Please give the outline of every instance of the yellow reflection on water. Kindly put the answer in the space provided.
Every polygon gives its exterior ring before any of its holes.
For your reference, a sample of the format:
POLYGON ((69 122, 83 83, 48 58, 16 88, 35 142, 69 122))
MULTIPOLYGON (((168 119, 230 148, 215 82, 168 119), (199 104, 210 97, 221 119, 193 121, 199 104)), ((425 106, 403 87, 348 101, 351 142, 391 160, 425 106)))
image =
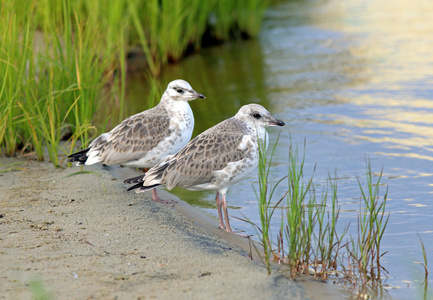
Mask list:
MULTIPOLYGON (((422 113, 418 113, 414 111, 409 111, 397 113, 391 111, 387 111, 386 107, 381 108, 381 119, 356 118, 345 115, 319 115, 319 119, 327 117, 327 119, 316 120, 321 123, 354 127, 365 128, 363 132, 366 135, 358 136, 350 135, 350 139, 359 139, 377 143, 388 143, 396 145, 398 147, 433 147, 433 126, 429 126, 404 122, 398 120, 407 119, 423 119, 422 113), (392 117, 398 115, 397 119, 392 117)), ((433 123, 433 114, 430 119, 427 124, 433 123)), ((428 151, 433 151, 433 148, 427 148, 428 151)), ((421 158, 420 156, 414 155, 415 158, 421 158)), ((368 109, 365 114, 368 114, 368 109)))
POLYGON ((413 177, 415 178, 420 177, 424 177, 433 176, 433 174, 429 173, 424 173, 420 172, 422 173, 417 173, 419 174, 413 177))
MULTIPOLYGON (((362 116, 351 117, 346 115, 334 115, 320 116, 320 122, 338 125, 346 128, 351 126, 364 129, 361 133, 348 135, 349 142, 353 143, 359 140, 385 144, 390 148, 416 152, 420 147, 424 151, 433 152, 433 93, 431 89, 433 78, 433 1, 416 0, 350 1, 331 0, 326 3, 326 13, 316 13, 313 22, 321 28, 347 33, 348 45, 340 46, 341 41, 329 41, 325 44, 334 49, 338 49, 351 57, 347 68, 340 69, 344 76, 350 77, 352 81, 352 91, 336 96, 343 98, 342 102, 349 102, 357 105, 362 116), (362 94, 355 92, 363 89, 362 94)), ((409 153, 389 153, 381 152, 380 154, 392 156, 400 156, 433 161, 433 157, 425 154, 409 153)))
MULTIPOLYGON (((362 56, 371 58, 380 63, 383 63, 382 58, 389 62, 398 59, 401 63, 410 62, 429 61, 430 57, 421 54, 427 54, 432 52, 432 43, 433 21, 432 15, 433 9, 433 1, 415 0, 385 0, 381 1, 329 1, 326 5, 333 8, 331 10, 332 16, 318 14, 314 21, 321 26, 340 31, 351 33, 361 33, 367 35, 362 37, 370 43, 363 43, 359 48, 363 49, 362 56)), ((412 72, 405 75, 418 76, 416 70, 408 70, 412 72)), ((386 78, 375 77, 380 81, 386 80, 386 78)), ((358 55, 357 51, 352 51, 352 55, 358 55)))
POLYGON ((378 154, 386 156, 406 157, 407 157, 426 160, 430 161, 433 161, 433 157, 422 155, 415 153, 394 153, 382 152, 378 151, 380 152, 375 152, 375 154, 378 154))
POLYGON ((409 204, 410 206, 421 207, 426 207, 426 205, 420 204, 409 204))
MULTIPOLYGON (((414 99, 411 97, 402 98, 400 95, 398 99, 396 98, 386 98, 382 97, 378 98, 377 96, 367 95, 361 95, 351 100, 351 102, 360 105, 377 105, 386 106, 390 108, 393 107, 401 107, 403 104, 405 107, 416 108, 424 108, 433 109, 433 104, 432 99, 414 99)), ((432 118, 427 118, 428 114, 423 116, 423 117, 431 122, 433 122, 432 118)), ((400 117, 398 114, 394 117, 400 117)), ((418 121, 413 119, 412 119, 412 121, 418 121)))

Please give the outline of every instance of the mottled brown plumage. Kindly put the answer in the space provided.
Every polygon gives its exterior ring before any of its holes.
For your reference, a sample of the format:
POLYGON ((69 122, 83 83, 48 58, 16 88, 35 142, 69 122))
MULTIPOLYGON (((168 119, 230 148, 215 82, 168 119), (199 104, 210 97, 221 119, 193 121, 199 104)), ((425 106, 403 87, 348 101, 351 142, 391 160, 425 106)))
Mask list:
POLYGON ((108 140, 95 140, 92 150, 99 151, 98 156, 106 165, 123 163, 138 160, 146 155, 146 153, 156 147, 161 140, 168 137, 174 132, 170 127, 170 117, 165 111, 163 107, 157 106, 153 108, 136 115, 129 117, 111 131, 111 138, 108 140))
POLYGON ((180 186, 186 188, 193 186, 212 182, 215 170, 222 170, 230 162, 235 162, 245 158, 245 153, 247 149, 239 149, 238 147, 247 131, 245 126, 235 119, 232 118, 218 125, 211 130, 204 132, 195 138, 189 143, 170 160, 170 164, 163 172, 162 179, 169 190, 176 186, 180 186))

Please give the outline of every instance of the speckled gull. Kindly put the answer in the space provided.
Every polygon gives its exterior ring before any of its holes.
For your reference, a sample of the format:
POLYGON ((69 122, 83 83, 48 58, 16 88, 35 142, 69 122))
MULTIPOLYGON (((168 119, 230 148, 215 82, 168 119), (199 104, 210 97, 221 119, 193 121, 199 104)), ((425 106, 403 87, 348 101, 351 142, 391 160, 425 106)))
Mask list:
MULTIPOLYGON (((114 164, 144 168, 150 168, 171 155, 177 152, 190 141, 194 126, 194 117, 188 101, 206 97, 193 90, 188 82, 178 79, 169 83, 158 105, 153 108, 134 115, 127 118, 109 132, 100 135, 85 149, 68 156, 68 162, 77 162, 77 165, 92 165, 98 163, 109 165, 114 164)), ((152 192, 154 201, 159 201, 155 188, 152 192)))
POLYGON ((242 106, 235 116, 220 123, 202 133, 193 139, 176 154, 169 157, 151 169, 146 174, 124 181, 134 185, 127 190, 136 189, 136 192, 142 192, 160 185, 164 185, 170 190, 177 186, 193 191, 204 190, 216 190, 216 201, 219 217, 219 228, 224 229, 228 232, 232 232, 227 211, 226 192, 230 186, 242 180, 257 167, 259 156, 259 138, 261 142, 268 141, 265 126, 285 126, 284 122, 273 118, 263 106, 256 104, 242 106), (222 210, 224 211, 226 226, 223 221, 222 210))

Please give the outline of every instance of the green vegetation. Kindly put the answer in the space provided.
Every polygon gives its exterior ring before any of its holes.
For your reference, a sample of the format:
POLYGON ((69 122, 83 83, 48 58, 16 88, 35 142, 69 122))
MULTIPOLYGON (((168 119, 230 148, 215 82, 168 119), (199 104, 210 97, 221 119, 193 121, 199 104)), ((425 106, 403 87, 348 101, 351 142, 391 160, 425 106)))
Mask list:
POLYGON ((270 187, 268 179, 269 177, 270 167, 272 159, 277 143, 275 143, 269 158, 267 155, 267 139, 263 142, 258 138, 259 148, 259 162, 258 166, 259 170, 259 192, 255 191, 259 206, 261 223, 261 227, 254 224, 248 221, 246 221, 255 226, 261 243, 263 247, 264 255, 263 261, 267 268, 268 274, 271 274, 272 269, 271 260, 273 254, 272 247, 272 242, 270 232, 271 221, 276 209, 283 198, 278 201, 277 204, 273 204, 272 201, 273 195, 277 186, 285 179, 283 178, 272 188, 270 187))
POLYGON ((204 40, 223 40, 236 36, 242 37, 257 35, 261 21, 261 17, 268 2, 259 0, 247 1, 202 1, 196 0, 164 1, 119 0, 108 3, 103 0, 88 1, 84 0, 32 0, 23 5, 18 1, 0 0, 0 125, 0 150, 10 157, 18 151, 34 151, 39 160, 43 160, 46 149, 53 164, 57 166, 61 163, 58 154, 62 152, 70 153, 78 140, 85 146, 96 133, 94 124, 113 126, 125 117, 124 103, 128 64, 127 55, 132 46, 139 46, 144 54, 147 66, 146 73, 154 97, 148 101, 147 106, 153 106, 160 90, 154 80, 166 63, 178 61, 188 51, 199 50, 204 40), (61 149, 58 142, 69 137, 69 150, 61 149), (99 115, 95 114, 99 109, 104 113, 99 115))
POLYGON ((418 237, 420 241, 421 249, 422 250, 423 262, 418 262, 423 266, 424 270, 424 279, 420 287, 422 288, 422 299, 431 299, 431 293, 428 288, 428 274, 429 276, 428 267, 428 260, 426 251, 423 240, 422 239, 419 233, 417 233, 418 237))
POLYGON ((24 170, 26 169, 18 166, 22 165, 22 162, 16 162, 18 163, 6 164, 8 165, 2 164, 0 162, 0 173, 5 173, 14 170, 24 170))
POLYGON ((31 294, 31 299, 36 300, 45 300, 54 299, 54 295, 46 289, 45 285, 44 284, 40 278, 36 277, 33 277, 28 283, 28 287, 31 294))
POLYGON ((422 239, 418 232, 417 234, 419 238, 422 251, 423 258, 423 262, 421 263, 424 268, 425 276, 424 280, 425 282, 427 281, 429 272, 428 271, 428 261, 426 252, 423 240, 422 239))
POLYGON ((377 180, 373 183, 373 171, 372 173, 370 162, 366 159, 366 178, 367 188, 363 188, 359 179, 358 182, 361 193, 361 198, 358 216, 358 234, 356 238, 352 237, 346 249, 349 255, 348 257, 350 262, 349 267, 345 269, 346 273, 351 275, 354 284, 361 280, 361 286, 365 287, 370 284, 375 290, 380 290, 374 286, 381 284, 381 270, 385 271, 380 264, 380 259, 385 253, 380 252, 380 244, 389 219, 389 214, 385 213, 386 204, 388 190, 380 202, 379 190, 380 182, 382 177, 383 171, 376 175, 377 180))
POLYGON ((340 212, 337 196, 337 174, 328 177, 328 182, 318 199, 313 176, 305 181, 304 174, 305 151, 300 159, 298 151, 291 146, 289 154, 288 171, 288 176, 278 181, 271 190, 268 180, 273 153, 267 159, 265 148, 261 147, 259 167, 259 191, 258 195, 261 226, 253 224, 259 233, 259 240, 263 247, 264 253, 261 257, 268 269, 269 274, 272 270, 272 263, 277 263, 287 268, 292 278, 300 274, 312 275, 323 280, 330 280, 344 284, 356 294, 377 294, 382 291, 381 282, 381 272, 385 270, 381 267, 380 260, 385 253, 381 252, 380 245, 389 217, 385 210, 386 206, 387 191, 382 199, 379 194, 379 189, 382 173, 374 174, 371 169, 370 162, 366 160, 366 188, 358 181, 361 194, 358 215, 358 230, 356 236, 348 235, 349 225, 339 227, 341 232, 336 231, 340 212), (274 203, 272 199, 276 187, 287 177, 288 188, 283 198, 274 203), (273 238, 271 231, 271 219, 277 209, 281 210, 281 223, 273 238))
POLYGON ((54 1, 34 1, 32 5, 21 5, 16 2, 4 1, 0 14, 0 35, 0 75, 3 80, 0 95, 0 118, 3 124, 0 134, 0 145, 10 157, 18 150, 35 150, 38 160, 43 160, 46 146, 50 159, 54 165, 59 166, 60 140, 67 135, 71 136, 71 148, 79 138, 86 145, 90 136, 89 132, 93 127, 91 123, 98 104, 96 100, 104 83, 113 71, 110 67, 112 53, 104 49, 107 41, 106 37, 102 35, 100 25, 89 20, 84 21, 73 9, 69 1, 58 2, 54 1))

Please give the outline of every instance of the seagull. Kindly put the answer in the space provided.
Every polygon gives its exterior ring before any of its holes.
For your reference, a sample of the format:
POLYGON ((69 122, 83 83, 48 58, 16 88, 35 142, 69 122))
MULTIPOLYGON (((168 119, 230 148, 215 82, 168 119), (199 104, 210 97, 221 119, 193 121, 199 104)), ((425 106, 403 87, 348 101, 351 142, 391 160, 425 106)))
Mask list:
MULTIPOLYGON (((150 109, 134 115, 127 118, 109 132, 101 134, 85 149, 68 156, 68 162, 77 162, 76 165, 92 165, 98 163, 109 165, 114 164, 120 164, 127 166, 145 168, 151 168, 170 155, 175 154, 190 141, 194 126, 194 117, 188 101, 194 100, 198 98, 205 98, 205 96, 193 90, 188 82, 178 79, 169 83, 158 105, 150 109)), ((163 202, 158 197, 155 188, 152 192, 154 201, 163 202)))
POLYGON ((249 104, 241 107, 235 116, 225 120, 200 134, 193 139, 176 154, 170 156, 149 170, 146 174, 126 180, 125 183, 135 184, 127 190, 136 190, 137 193, 152 189, 160 185, 164 185, 170 190, 177 186, 194 191, 211 190, 216 192, 216 202, 219 218, 219 228, 232 232, 229 222, 226 199, 226 192, 230 186, 242 180, 257 167, 259 158, 259 144, 267 146, 268 142, 266 126, 285 126, 284 122, 276 119, 262 106, 258 104, 249 104), (224 211, 226 226, 223 221, 222 210, 224 211))

